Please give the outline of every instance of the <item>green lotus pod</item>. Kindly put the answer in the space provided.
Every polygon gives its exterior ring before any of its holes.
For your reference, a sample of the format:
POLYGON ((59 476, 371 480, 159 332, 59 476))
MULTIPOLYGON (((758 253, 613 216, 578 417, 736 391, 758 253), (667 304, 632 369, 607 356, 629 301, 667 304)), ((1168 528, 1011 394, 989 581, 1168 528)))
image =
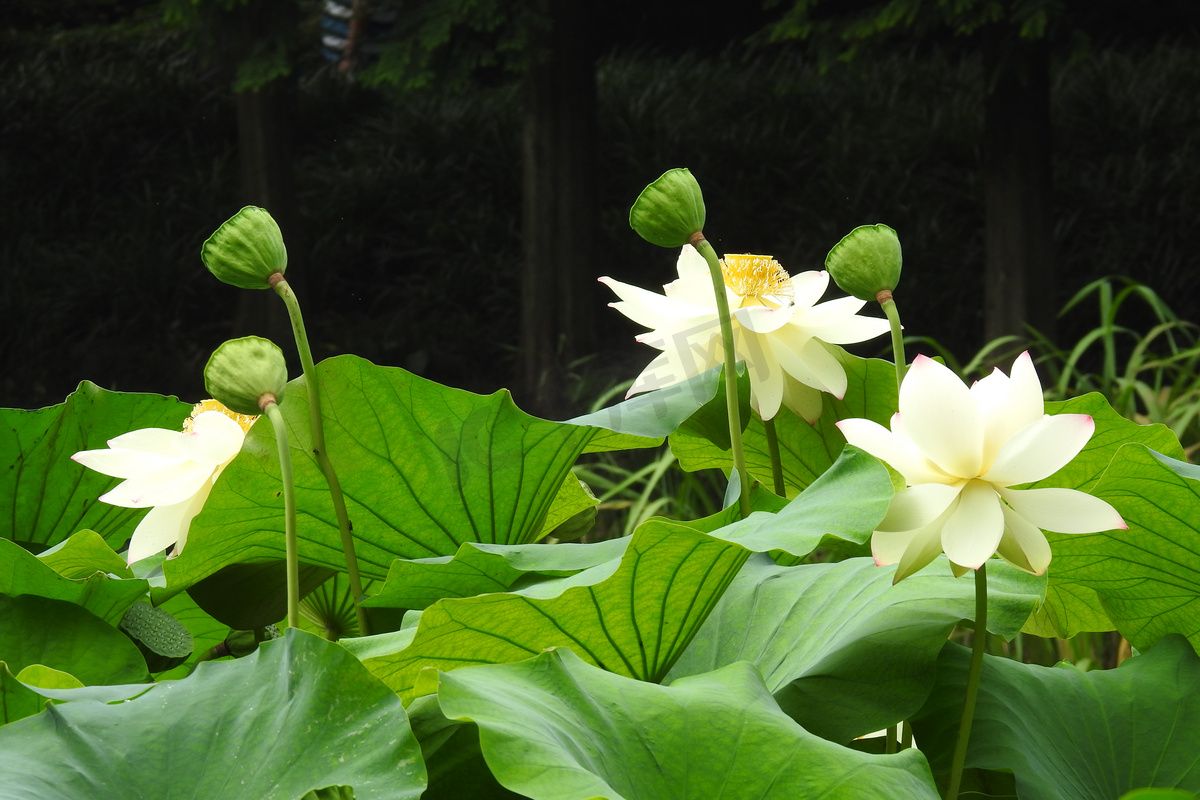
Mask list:
POLYGON ((630 210, 630 226, 643 238, 656 245, 674 248, 688 243, 693 235, 703 230, 706 218, 705 207, 700 187, 688 169, 680 168, 669 170, 643 190, 630 210))
POLYGON ((287 263, 287 254, 279 226, 265 209, 254 206, 246 206, 223 224, 202 244, 201 257, 204 264, 219 280, 240 288, 255 289, 270 289, 269 277, 275 273, 284 274, 287 263))
POLYGON ((287 381, 287 371, 285 359, 281 349, 269 340, 253 336, 223 342, 211 356, 204 370, 205 388, 212 397, 237 413, 255 415, 262 413, 263 407, 260 403, 266 395, 272 395, 277 403, 282 402, 287 381))
POLYGON ((858 226, 831 249, 825 260, 825 267, 836 283, 843 291, 861 300, 874 301, 881 290, 893 291, 899 282, 902 264, 902 250, 896 231, 884 224, 858 226))
POLYGON ((145 658, 150 672, 162 672, 184 663, 191 654, 194 646, 193 638, 188 629, 171 614, 141 599, 130 607, 118 627, 133 641, 145 658))

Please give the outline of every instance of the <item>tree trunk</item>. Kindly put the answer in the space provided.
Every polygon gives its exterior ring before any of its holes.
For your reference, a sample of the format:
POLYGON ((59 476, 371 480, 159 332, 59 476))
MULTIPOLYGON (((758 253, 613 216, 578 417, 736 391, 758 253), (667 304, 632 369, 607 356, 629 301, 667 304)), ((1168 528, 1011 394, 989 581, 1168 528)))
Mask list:
POLYGON ((564 388, 566 369, 572 359, 592 351, 596 275, 595 151, 597 120, 594 43, 591 34, 591 1, 550 0, 545 4, 553 25, 542 40, 548 57, 528 70, 524 80, 522 158, 522 234, 523 244, 518 391, 523 407, 547 417, 565 412, 564 388))
POLYGON ((985 55, 985 74, 990 86, 985 99, 984 161, 986 210, 985 263, 985 332, 987 340, 1011 333, 1026 338, 1025 323, 1052 337, 1057 308, 1057 284, 1053 239, 1051 161, 1050 90, 1047 46, 1044 42, 994 44, 985 55))

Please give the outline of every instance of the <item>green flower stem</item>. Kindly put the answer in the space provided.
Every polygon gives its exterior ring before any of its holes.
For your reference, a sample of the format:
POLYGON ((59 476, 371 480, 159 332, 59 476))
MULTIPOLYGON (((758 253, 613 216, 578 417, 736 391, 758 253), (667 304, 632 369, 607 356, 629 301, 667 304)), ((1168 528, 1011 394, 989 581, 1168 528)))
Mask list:
POLYGON ((774 491, 778 496, 786 498, 786 494, 779 448, 774 419, 763 420, 764 425, 772 471, 774 491))
POLYGON ((736 359, 731 318, 722 270, 716 253, 701 233, 696 233, 690 241, 707 262, 713 283, 721 331, 724 354, 727 403, 731 447, 734 464, 740 483, 739 508, 743 518, 751 514, 750 499, 750 483, 746 467, 741 435, 740 413, 738 403, 736 359))
POLYGON ((885 754, 894 754, 896 751, 897 727, 895 724, 887 727, 885 734, 885 754))
POLYGON ((298 547, 296 529, 296 513, 294 481, 286 426, 278 405, 271 397, 264 405, 263 410, 271 422, 273 427, 279 456, 285 509, 285 535, 288 623, 289 627, 298 628, 300 624, 300 611, 298 547))
POLYGON ((906 362, 904 350, 902 326, 895 302, 890 291, 882 290, 877 297, 883 311, 889 321, 896 374, 896 381, 898 394, 906 369, 906 362))
POLYGON ((949 786, 945 800, 956 800, 962 776, 978 692, 987 637, 987 583, 985 562, 975 572, 976 609, 972 653, 969 670, 963 711, 953 757, 949 786))
POLYGON ((272 287, 283 300, 287 308, 305 377, 309 403, 310 425, 313 444, 313 452, 329 488, 338 524, 360 635, 365 636, 370 634, 365 609, 359 604, 364 594, 353 539, 352 530, 340 484, 333 466, 327 455, 324 435, 319 393, 319 384, 299 304, 287 281, 279 272, 271 278, 272 287))

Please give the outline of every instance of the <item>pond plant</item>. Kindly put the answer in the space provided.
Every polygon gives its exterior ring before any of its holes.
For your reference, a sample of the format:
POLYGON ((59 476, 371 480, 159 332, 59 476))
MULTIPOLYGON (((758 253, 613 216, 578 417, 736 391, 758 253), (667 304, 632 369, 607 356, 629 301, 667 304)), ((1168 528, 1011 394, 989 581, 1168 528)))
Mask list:
POLYGON ((704 197, 688 170, 670 170, 641 193, 629 219, 648 242, 679 251, 679 277, 659 294, 607 277, 618 310, 649 329, 639 340, 659 351, 622 401, 568 421, 542 420, 519 411, 505 390, 481 397, 346 354, 313 363, 279 228, 264 209, 243 208, 203 244, 202 261, 217 278, 246 289, 273 289, 287 304, 303 368, 290 382, 280 348, 254 337, 223 343, 204 370, 209 398, 194 405, 169 396, 109 392, 85 381, 57 407, 3 411, 0 536, 0 798, 533 798, 540 800, 711 798, 1192 798, 1200 788, 1200 476, 1169 427, 1127 420, 1098 392, 1048 402, 1034 358, 1024 352, 969 386, 938 361, 922 356, 907 364, 897 302, 903 253, 896 232, 882 224, 860 226, 831 249, 823 271, 792 272, 769 256, 717 254, 707 236, 704 197), (651 483, 674 461, 687 471, 720 470, 728 486, 703 519, 640 518, 624 536, 585 542, 599 501, 581 479, 580 456, 661 447, 651 483), (1065 640, 1116 630, 1128 649, 1115 669, 1025 663, 1023 643, 1037 636, 1065 640), (893 361, 858 358, 837 346, 891 333, 893 361), (850 296, 820 302, 831 279, 850 296))

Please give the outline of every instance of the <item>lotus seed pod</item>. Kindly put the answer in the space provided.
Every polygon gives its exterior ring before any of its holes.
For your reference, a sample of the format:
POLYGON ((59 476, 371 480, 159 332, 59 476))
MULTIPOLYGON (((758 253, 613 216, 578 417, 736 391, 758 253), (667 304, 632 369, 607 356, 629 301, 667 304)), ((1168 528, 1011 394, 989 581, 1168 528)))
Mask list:
POLYGON ((266 210, 255 206, 246 206, 223 224, 202 245, 201 258, 206 267, 221 281, 240 288, 255 289, 270 289, 270 275, 286 272, 287 254, 279 226, 266 210))
POLYGON ((899 282, 902 264, 902 250, 896 231, 884 224, 858 226, 830 250, 825 262, 825 267, 836 283, 843 291, 861 300, 868 301, 876 300, 881 290, 893 291, 899 282))
POLYGON ((209 394, 228 408, 240 414, 254 415, 262 413, 264 397, 271 395, 277 404, 282 402, 287 381, 287 370, 284 356, 280 348, 268 340, 258 337, 250 336, 225 342, 214 351, 204 370, 205 387, 209 394))
POLYGON ((143 600, 140 600, 128 609, 118 627, 129 637, 143 654, 150 672, 162 672, 184 663, 193 651, 194 643, 192 634, 179 620, 169 613, 143 600))
POLYGON ((688 169, 679 168, 668 171, 647 187, 639 196, 630 211, 630 226, 643 238, 654 244, 665 247, 676 248, 688 243, 693 235, 703 230, 706 217, 705 207, 700 187, 688 169))

